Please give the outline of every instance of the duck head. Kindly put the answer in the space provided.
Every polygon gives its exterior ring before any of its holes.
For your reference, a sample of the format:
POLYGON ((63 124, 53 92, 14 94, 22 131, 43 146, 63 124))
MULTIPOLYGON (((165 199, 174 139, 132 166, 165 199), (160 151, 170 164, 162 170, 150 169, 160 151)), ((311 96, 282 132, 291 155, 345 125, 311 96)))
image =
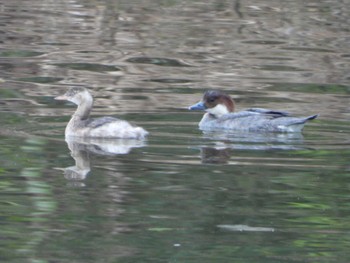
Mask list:
POLYGON ((205 92, 203 97, 201 101, 189 107, 189 110, 204 110, 212 115, 213 115, 218 118, 225 114, 229 113, 234 111, 234 102, 232 98, 226 94, 220 91, 212 90, 205 92))
POLYGON ((71 102, 79 106, 80 105, 84 103, 87 103, 92 104, 93 99, 91 95, 87 89, 83 87, 73 87, 69 89, 65 94, 55 97, 55 100, 66 100, 71 102))

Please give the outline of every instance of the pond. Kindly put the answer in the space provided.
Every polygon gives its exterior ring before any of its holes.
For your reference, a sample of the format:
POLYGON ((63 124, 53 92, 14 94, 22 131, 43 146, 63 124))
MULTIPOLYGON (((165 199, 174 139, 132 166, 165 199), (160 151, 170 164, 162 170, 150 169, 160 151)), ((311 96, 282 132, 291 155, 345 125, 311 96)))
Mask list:
POLYGON ((350 230, 350 89, 349 80, 350 52, 348 7, 345 1, 232 1, 222 0, 196 1, 38 0, 13 0, 1 2, 0 91, 0 199, 0 261, 9 262, 277 262, 349 262, 350 230), (211 132, 200 131, 198 125, 203 113, 188 111, 188 107, 201 99, 203 92, 209 89, 221 89, 235 98, 237 109, 257 107, 285 110, 299 116, 319 114, 319 118, 307 124, 302 134, 211 132), (71 86, 86 86, 95 97, 93 116, 116 116, 144 127, 150 134, 145 141, 125 140, 64 141, 64 129, 75 108, 74 104, 55 101, 54 97, 65 92, 71 86))

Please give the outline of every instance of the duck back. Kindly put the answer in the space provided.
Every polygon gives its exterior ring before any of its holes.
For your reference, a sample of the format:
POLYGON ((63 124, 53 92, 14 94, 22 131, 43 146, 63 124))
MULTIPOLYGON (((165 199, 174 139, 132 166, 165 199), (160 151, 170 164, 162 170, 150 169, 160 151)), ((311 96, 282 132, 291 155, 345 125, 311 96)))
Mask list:
POLYGON ((206 130, 219 129, 226 129, 240 131, 244 131, 281 132, 300 132, 303 128, 306 122, 309 120, 315 119, 318 115, 314 115, 306 117, 291 117, 285 112, 273 111, 265 109, 249 109, 244 111, 239 112, 226 114, 219 118, 216 117, 208 113, 205 114, 199 124, 200 129, 206 130))
POLYGON ((103 138, 119 138, 136 139, 140 139, 144 138, 148 135, 147 131, 140 127, 136 127, 132 125, 126 121, 116 118, 112 117, 108 117, 94 118, 84 120, 74 119, 74 116, 67 126, 66 131, 66 137, 73 137, 75 136, 80 137, 103 138))

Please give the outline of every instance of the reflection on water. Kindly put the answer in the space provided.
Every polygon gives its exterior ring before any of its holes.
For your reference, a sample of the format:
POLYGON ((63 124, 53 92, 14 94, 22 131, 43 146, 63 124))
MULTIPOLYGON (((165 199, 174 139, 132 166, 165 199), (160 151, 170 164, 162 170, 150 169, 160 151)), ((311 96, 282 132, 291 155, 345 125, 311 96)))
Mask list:
MULTIPOLYGON (((212 131, 203 131, 203 138, 209 140, 218 140, 232 142, 250 143, 257 144, 266 144, 268 148, 268 146, 272 144, 280 145, 286 145, 287 147, 292 147, 293 144, 303 144, 304 137, 302 133, 277 133, 271 132, 273 133, 259 132, 242 132, 212 131)), ((285 148, 288 149, 292 148, 285 148)))
POLYGON ((230 158, 232 150, 229 148, 221 148, 217 149, 217 148, 206 147, 202 147, 201 150, 201 154, 202 162, 205 163, 209 163, 207 164, 214 163, 218 164, 223 163, 227 163, 230 158))
POLYGON ((138 148, 143 147, 147 144, 144 140, 128 139, 114 139, 84 138, 75 137, 71 138, 66 138, 66 140, 68 147, 72 153, 73 158, 77 151, 84 151, 98 155, 109 155, 111 156, 119 154, 128 154, 132 148, 138 148))
POLYGON ((0 189, 2 197, 0 203, 0 214, 2 225, 0 232, 1 237, 0 246, 1 261, 7 262, 20 261, 23 259, 30 261, 35 261, 36 257, 36 249, 48 235, 47 226, 50 217, 57 207, 57 202, 52 196, 53 189, 49 183, 42 180, 42 174, 44 173, 46 162, 43 154, 46 141, 42 139, 34 138, 15 138, 7 136, 1 136, 0 159, 1 159, 0 172, 1 180, 0 185, 0 189))
POLYGON ((68 167, 64 169, 64 177, 68 180, 74 182, 74 186, 84 186, 84 184, 78 181, 85 180, 87 176, 91 169, 90 166, 90 155, 93 154, 95 155, 110 156, 121 154, 128 154, 132 148, 137 148, 145 146, 145 142, 141 140, 124 139, 107 139, 85 138, 78 138, 66 138, 66 142, 71 153, 71 155, 75 161, 75 165, 68 167))
MULTIPOLYGON (((90 171, 90 162, 89 153, 86 149, 86 147, 87 146, 76 143, 73 141, 67 141, 68 147, 71 151, 71 155, 75 161, 75 165, 73 166, 68 167, 64 169, 64 176, 67 180, 72 181, 80 181, 85 179, 87 175, 90 171)), ((85 185, 80 185, 83 186, 85 185)))
POLYGON ((274 232, 275 230, 274 228, 268 227, 253 227, 245 225, 218 225, 217 227, 221 229, 232 231, 246 231, 263 232, 274 232))
POLYGON ((276 150, 294 151, 299 150, 310 150, 310 148, 305 146, 303 139, 303 135, 300 133, 260 133, 238 132, 231 133, 224 131, 203 131, 203 139, 207 141, 213 141, 215 145, 211 147, 205 146, 200 147, 202 163, 228 163, 231 156, 235 154, 235 150, 271 151, 276 150))
POLYGON ((109 0, 94 1, 68 0, 13 0, 1 2, 0 47, 0 189, 1 197, 0 262, 229 262, 233 260, 244 262, 349 262, 350 201, 349 197, 350 119, 349 96, 349 30, 348 7, 345 1, 269 1, 211 0, 207 1, 109 0), (208 89, 221 89, 233 96, 240 108, 260 107, 286 110, 301 116, 303 112, 319 113, 320 117, 305 128, 303 134, 235 134, 199 131, 197 124, 202 114, 183 110, 208 89), (116 116, 139 124, 151 132, 147 142, 119 141, 64 141, 63 131, 72 109, 60 107, 52 98, 72 86, 87 86, 94 94, 96 116, 116 116), (65 178, 55 167, 64 167, 65 178))
POLYGON ((149 64, 161 66, 184 67, 190 66, 189 65, 182 61, 174 59, 149 57, 134 57, 126 60, 128 62, 134 63, 149 64))

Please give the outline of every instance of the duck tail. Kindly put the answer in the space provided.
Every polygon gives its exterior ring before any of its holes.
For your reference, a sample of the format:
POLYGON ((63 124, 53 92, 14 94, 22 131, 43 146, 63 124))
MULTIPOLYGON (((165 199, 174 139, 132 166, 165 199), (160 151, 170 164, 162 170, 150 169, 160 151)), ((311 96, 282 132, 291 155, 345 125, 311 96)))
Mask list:
POLYGON ((135 127, 135 130, 136 138, 141 139, 145 138, 149 133, 144 129, 140 127, 135 127))
POLYGON ((290 123, 285 125, 286 126, 282 129, 285 131, 292 132, 300 132, 303 130, 304 126, 307 121, 316 119, 318 117, 317 113, 316 115, 312 115, 307 117, 301 118, 295 118, 291 119, 290 123))
POLYGON ((312 115, 307 117, 301 118, 297 118, 293 119, 296 120, 289 125, 292 125, 304 124, 308 121, 316 119, 318 116, 318 114, 314 115, 312 115))
POLYGON ((316 115, 309 116, 304 119, 305 121, 304 122, 311 120, 313 120, 317 118, 318 116, 318 114, 314 114, 316 115))

